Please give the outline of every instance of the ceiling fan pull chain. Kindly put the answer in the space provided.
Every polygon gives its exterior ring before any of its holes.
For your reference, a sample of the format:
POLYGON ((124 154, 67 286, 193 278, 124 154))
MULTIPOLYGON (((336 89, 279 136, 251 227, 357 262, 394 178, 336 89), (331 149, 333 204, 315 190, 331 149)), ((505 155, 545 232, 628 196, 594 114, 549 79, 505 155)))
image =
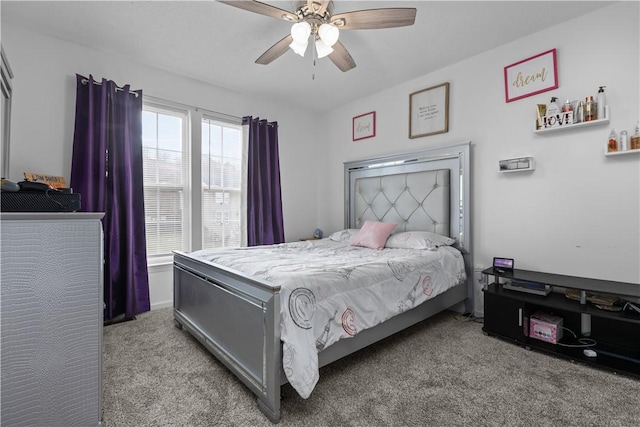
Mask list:
POLYGON ((317 51, 315 45, 315 43, 313 43, 313 65, 312 80, 315 80, 315 74, 317 58, 317 51))

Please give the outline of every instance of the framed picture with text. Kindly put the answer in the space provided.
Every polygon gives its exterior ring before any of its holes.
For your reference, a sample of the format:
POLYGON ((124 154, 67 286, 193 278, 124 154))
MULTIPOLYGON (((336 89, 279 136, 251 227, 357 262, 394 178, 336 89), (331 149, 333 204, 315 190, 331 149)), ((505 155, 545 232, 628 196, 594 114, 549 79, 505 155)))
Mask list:
POLYGON ((353 116, 352 129, 352 140, 356 141, 368 138, 375 137, 376 133, 376 112, 375 111, 367 113, 354 117, 353 116))
POLYGON ((410 139, 448 132, 449 87, 449 82, 411 93, 409 96, 409 137, 410 139))
POLYGON ((504 67, 505 98, 507 103, 544 92, 558 88, 557 54, 556 49, 552 49, 504 67))

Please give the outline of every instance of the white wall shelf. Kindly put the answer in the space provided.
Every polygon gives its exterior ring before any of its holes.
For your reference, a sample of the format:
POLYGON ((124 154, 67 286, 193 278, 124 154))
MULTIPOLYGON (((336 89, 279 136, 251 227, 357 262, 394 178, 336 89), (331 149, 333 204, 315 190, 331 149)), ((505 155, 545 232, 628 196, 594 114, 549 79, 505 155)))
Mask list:
POLYGON ((606 152, 605 150, 605 156, 619 156, 631 154, 636 153, 634 154, 640 153, 640 149, 635 149, 631 150, 628 150, 612 152, 606 152))
POLYGON ((519 172, 530 171, 535 170, 535 163, 534 158, 529 156, 529 157, 514 158, 512 159, 499 160, 499 172, 502 173, 519 172))
POLYGON ((528 168, 524 169, 507 170, 503 170, 499 171, 500 173, 504 173, 521 172, 532 171, 536 169, 534 168, 528 168))
POLYGON ((534 133, 537 134, 551 133, 561 131, 565 131, 573 129, 588 127, 606 124, 610 121, 609 107, 607 105, 605 108, 605 118, 589 121, 587 121, 571 124, 550 128, 542 129, 535 129, 536 124, 534 120, 534 133))

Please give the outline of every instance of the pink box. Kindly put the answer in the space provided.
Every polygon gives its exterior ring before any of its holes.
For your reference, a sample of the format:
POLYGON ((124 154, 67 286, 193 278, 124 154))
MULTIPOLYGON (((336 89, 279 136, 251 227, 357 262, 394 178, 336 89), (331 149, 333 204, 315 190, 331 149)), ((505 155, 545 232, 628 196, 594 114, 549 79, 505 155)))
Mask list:
POLYGON ((537 312, 530 316, 529 327, 529 336, 536 339, 555 344, 562 339, 563 333, 563 319, 559 317, 540 312, 537 312))

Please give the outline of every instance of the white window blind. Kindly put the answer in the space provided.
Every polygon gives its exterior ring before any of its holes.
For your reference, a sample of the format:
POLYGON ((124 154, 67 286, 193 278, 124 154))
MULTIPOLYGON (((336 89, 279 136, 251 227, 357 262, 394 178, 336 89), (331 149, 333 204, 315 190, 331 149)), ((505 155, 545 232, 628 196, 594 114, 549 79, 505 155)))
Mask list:
POLYGON ((190 220, 189 185, 189 114, 185 111, 173 110, 166 107, 145 103, 142 116, 143 140, 143 161, 145 216, 147 251, 148 258, 167 256, 174 250, 189 251, 190 220))
POLYGON ((203 248, 240 246, 241 242, 242 210, 242 151, 243 146, 242 127, 238 125, 219 121, 214 118, 203 116, 202 123, 202 156, 201 160, 202 174, 202 221, 203 227, 202 244, 203 248))

